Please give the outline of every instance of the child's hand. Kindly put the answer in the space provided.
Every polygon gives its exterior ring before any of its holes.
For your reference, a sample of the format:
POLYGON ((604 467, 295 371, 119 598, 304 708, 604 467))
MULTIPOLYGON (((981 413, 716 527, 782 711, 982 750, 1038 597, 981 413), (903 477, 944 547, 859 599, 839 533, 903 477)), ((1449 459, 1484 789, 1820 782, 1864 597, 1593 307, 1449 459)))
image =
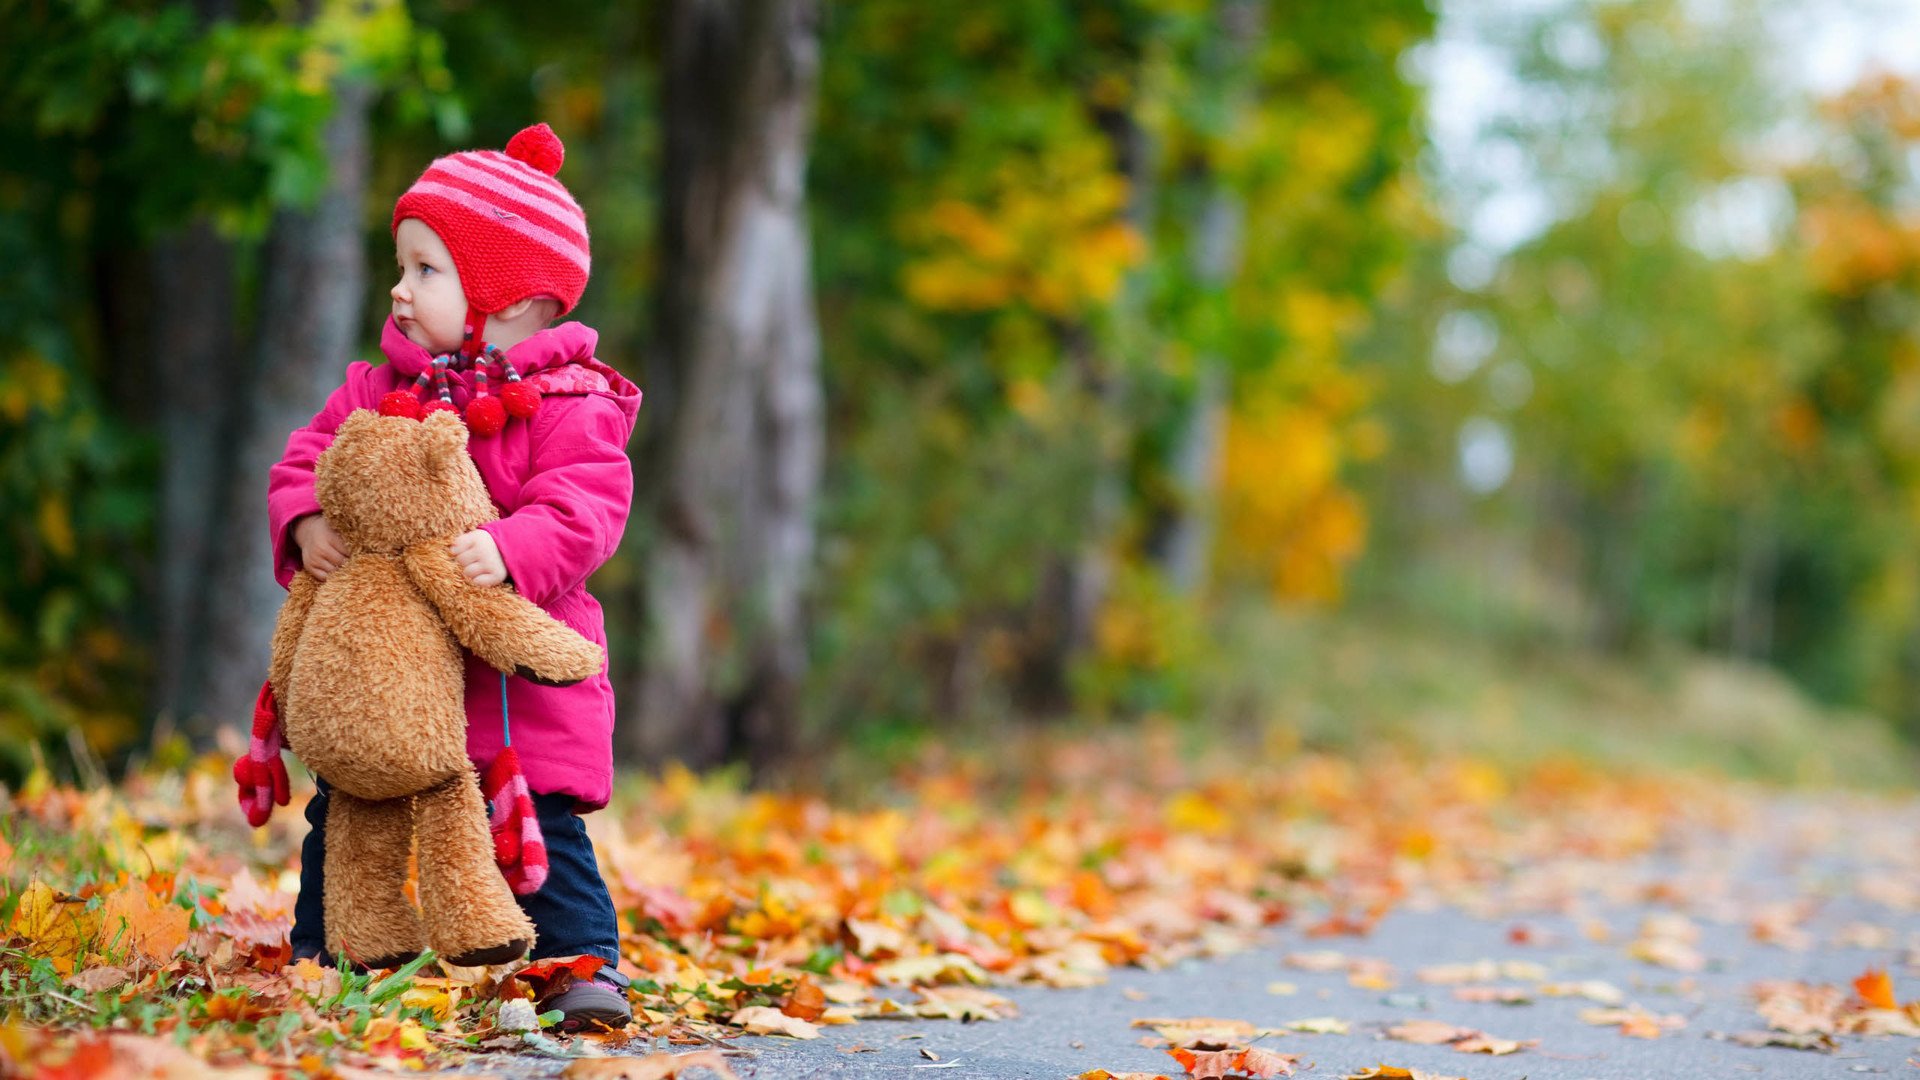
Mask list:
POLYGON ((467 578, 474 585, 484 587, 501 584, 507 580, 507 571, 493 537, 484 530, 475 530, 462 534, 454 539, 449 550, 467 578))
POLYGON ((344 564, 348 556, 343 539, 321 514, 313 513, 300 519, 294 527, 294 542, 300 550, 304 569, 320 581, 325 581, 330 574, 344 564))

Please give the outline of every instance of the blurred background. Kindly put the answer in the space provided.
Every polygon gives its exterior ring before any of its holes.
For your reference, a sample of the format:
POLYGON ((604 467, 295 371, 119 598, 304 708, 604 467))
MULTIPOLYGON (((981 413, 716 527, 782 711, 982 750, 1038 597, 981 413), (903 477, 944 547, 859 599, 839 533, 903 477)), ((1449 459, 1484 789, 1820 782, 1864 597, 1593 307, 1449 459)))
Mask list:
POLYGON ((1920 685, 1920 7, 1834 0, 971 0, 663 0, 662 4, 0 0, 0 780, 47 768, 92 783, 132 763, 181 759, 247 723, 280 594, 267 567, 265 469, 355 358, 374 359, 392 271, 391 205, 432 157, 549 122, 568 146, 562 178, 590 214, 596 272, 576 317, 601 330, 601 354, 648 393, 632 451, 639 491, 623 548, 591 584, 608 613, 624 760, 736 766, 767 782, 858 773, 938 740, 988 745, 1024 728, 1146 728, 1288 748, 1405 745, 1424 752, 1672 763, 1784 778, 1909 783, 1920 685))

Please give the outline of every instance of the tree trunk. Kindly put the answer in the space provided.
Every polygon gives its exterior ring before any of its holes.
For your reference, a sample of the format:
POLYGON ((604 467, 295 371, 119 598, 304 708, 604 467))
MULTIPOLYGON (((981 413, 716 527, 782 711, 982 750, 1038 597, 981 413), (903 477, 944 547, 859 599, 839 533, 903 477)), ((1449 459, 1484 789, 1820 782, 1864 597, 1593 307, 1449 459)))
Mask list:
MULTIPOLYGON (((1196 596, 1210 582, 1220 467, 1230 387, 1225 359, 1208 352, 1197 357, 1195 379, 1187 404, 1187 414, 1168 462, 1178 500, 1160 531, 1158 550, 1161 566, 1174 590, 1184 596, 1196 596)), ((1205 289, 1226 290, 1240 270, 1246 223, 1245 205, 1209 167, 1194 179, 1208 191, 1191 233, 1198 239, 1193 254, 1193 272, 1205 289)), ((1214 37, 1209 66, 1214 77, 1242 85, 1232 103, 1241 107, 1248 93, 1241 70, 1265 31, 1263 6, 1253 0, 1227 0, 1218 7, 1220 29, 1214 37)))
POLYGON ((209 592, 205 585, 213 539, 220 534, 221 454, 236 413, 234 389, 239 374, 234 335, 235 296, 232 245, 218 236, 208 222, 199 221, 156 243, 152 256, 152 339, 148 346, 155 374, 149 386, 156 400, 163 455, 158 545, 155 680, 152 692, 152 708, 165 728, 197 713, 198 680, 211 664, 204 628, 209 592))
POLYGON ((805 662, 803 600, 813 557, 815 508, 823 449, 818 330, 813 298, 804 181, 818 71, 817 4, 812 0, 675 0, 667 13, 660 346, 648 388, 659 431, 649 457, 653 540, 641 583, 646 642, 637 686, 628 695, 622 749, 647 761, 675 758, 698 766, 742 756, 759 772, 778 761, 792 745, 805 662))
POLYGON ((267 469, 283 454, 289 432, 307 423, 341 380, 355 343, 362 339, 366 275, 361 232, 369 169, 368 118, 371 90, 350 82, 337 88, 334 112, 323 131, 323 144, 331 170, 327 187, 312 210, 282 210, 275 216, 265 247, 255 350, 242 385, 242 413, 227 447, 233 448, 216 488, 223 495, 213 562, 199 584, 207 601, 205 665, 200 674, 193 731, 203 735, 219 725, 246 725, 265 671, 267 642, 283 595, 271 572, 265 493, 267 469))

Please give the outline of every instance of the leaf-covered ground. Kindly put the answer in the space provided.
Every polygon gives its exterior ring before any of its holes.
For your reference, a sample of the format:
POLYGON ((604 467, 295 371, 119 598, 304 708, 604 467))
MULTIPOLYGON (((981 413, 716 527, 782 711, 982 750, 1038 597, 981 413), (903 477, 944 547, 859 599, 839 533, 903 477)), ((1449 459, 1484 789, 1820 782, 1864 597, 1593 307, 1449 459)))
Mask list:
POLYGON ((1698 778, 1611 775, 1560 762, 1507 772, 1483 763, 1238 752, 1192 761, 1165 735, 1101 741, 1038 741, 1004 749, 1018 769, 932 759, 862 806, 834 806, 818 797, 746 793, 724 780, 677 773, 627 789, 612 809, 588 818, 621 914, 637 1019, 629 1030, 567 1038, 542 1030, 544 999, 587 968, 549 963, 518 971, 424 968, 356 977, 290 959, 286 942, 303 822, 294 806, 257 834, 245 829, 217 763, 86 793, 33 781, 1 805, 0 1062, 29 1076, 351 1074, 362 1069, 488 1068, 587 1077, 659 1076, 766 1064, 731 1048, 748 1032, 849 1046, 892 1043, 888 1019, 999 1021, 1018 1012, 1008 987, 1093 987, 1116 974, 1284 945, 1257 1002, 1210 1017, 1143 999, 1133 1037, 1154 1042, 1148 1060, 1053 1059, 1035 1075, 1151 1070, 1178 1076, 1344 1074, 1340 1058, 1314 1053, 1311 1040, 1383 1039, 1369 1056, 1392 1069, 1443 1052, 1463 1063, 1433 1075, 1523 1076, 1527 1067, 1483 1073, 1472 1061, 1555 1060, 1556 1048, 1516 1024, 1475 1019, 1566 1012, 1615 1040, 1704 1040, 1691 994, 1727 969, 1705 942, 1727 932, 1782 957, 1781 977, 1738 987, 1741 1024, 1711 1034, 1794 1057, 1879 1040, 1920 1037, 1920 1005, 1901 1004, 1911 918, 1920 908, 1920 862, 1889 803, 1819 801, 1805 816, 1781 818, 1774 797, 1698 778), (1422 965, 1368 947, 1382 918, 1457 911, 1538 949, 1536 962, 1464 957, 1422 965), (1627 957, 1645 979, 1594 979, 1554 962, 1569 942, 1627 957), (1367 994, 1392 1015, 1321 1014, 1313 987, 1330 981, 1367 994), (1728 872, 1713 854, 1759 843, 1776 869, 1764 885, 1728 872), (1789 958, 1852 949, 1848 978, 1801 980, 1789 958))

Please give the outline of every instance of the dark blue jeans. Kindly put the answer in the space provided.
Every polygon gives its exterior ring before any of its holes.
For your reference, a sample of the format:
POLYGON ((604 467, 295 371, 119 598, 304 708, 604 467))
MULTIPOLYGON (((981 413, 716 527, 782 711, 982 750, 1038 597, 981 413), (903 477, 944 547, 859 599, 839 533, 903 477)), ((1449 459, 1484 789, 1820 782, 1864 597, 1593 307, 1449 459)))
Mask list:
MULTIPOLYGON (((590 954, 607 960, 606 972, 612 973, 619 963, 619 933, 616 913, 582 820, 573 811, 573 796, 536 794, 532 797, 548 853, 549 875, 540 891, 515 898, 536 927, 536 939, 531 952, 532 959, 590 954)), ((324 896, 325 822, 331 789, 322 781, 306 812, 311 829, 303 844, 300 889, 295 908, 291 944, 295 957, 325 957, 324 896)))

